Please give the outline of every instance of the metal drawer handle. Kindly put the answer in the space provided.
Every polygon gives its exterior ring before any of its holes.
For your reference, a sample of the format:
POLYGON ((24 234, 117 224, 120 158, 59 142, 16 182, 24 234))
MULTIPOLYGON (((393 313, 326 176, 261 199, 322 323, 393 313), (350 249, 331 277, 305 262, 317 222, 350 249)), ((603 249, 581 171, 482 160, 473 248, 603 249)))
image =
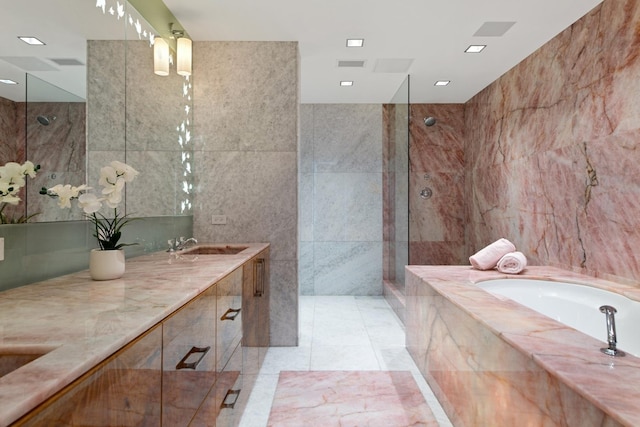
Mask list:
POLYGON ((195 369, 200 362, 208 351, 210 350, 210 346, 201 348, 199 347, 192 347, 189 351, 176 366, 176 370, 187 369, 195 369), (187 363, 186 361, 191 355, 196 353, 200 353, 199 358, 193 362, 187 363))
POLYGON ((234 390, 230 389, 229 389, 226 394, 221 404, 221 408, 229 408, 233 409, 238 400, 241 389, 234 390), (228 397, 229 398, 233 397, 233 401, 231 402, 228 401, 228 397))
POLYGON ((255 260, 254 265, 254 275, 253 292, 254 296, 259 297, 263 296, 264 293, 265 259, 261 258, 255 260))
POLYGON ((241 309, 234 309, 230 308, 221 316, 220 320, 235 320, 239 313, 240 313, 241 309))

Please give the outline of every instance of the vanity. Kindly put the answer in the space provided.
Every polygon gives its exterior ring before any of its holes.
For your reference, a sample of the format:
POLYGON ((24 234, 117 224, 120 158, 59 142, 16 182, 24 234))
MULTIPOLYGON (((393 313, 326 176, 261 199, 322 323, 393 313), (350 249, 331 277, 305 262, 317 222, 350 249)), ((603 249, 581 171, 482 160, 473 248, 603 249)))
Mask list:
POLYGON ((269 244, 258 243, 238 245, 203 244, 175 253, 159 252, 128 259, 125 274, 121 279, 101 282, 91 280, 87 270, 0 293, 0 426, 100 425, 105 426, 213 426, 237 425, 269 342, 269 244))

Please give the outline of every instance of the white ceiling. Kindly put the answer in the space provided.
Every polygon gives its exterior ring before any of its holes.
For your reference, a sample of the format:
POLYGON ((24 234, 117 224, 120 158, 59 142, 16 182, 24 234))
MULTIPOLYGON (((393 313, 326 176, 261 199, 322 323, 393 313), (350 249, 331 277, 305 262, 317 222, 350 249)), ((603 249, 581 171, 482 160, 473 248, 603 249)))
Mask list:
MULTIPOLYGON (((411 74, 411 101, 415 103, 461 103, 466 101, 598 4, 602 0, 456 0, 204 0, 163 0, 195 41, 298 41, 301 61, 301 102, 307 103, 388 103, 407 75, 411 74), (515 21, 514 25, 501 37, 474 37, 474 33, 486 22, 515 21), (383 73, 374 71, 377 60, 411 59, 411 66, 405 72, 383 73), (365 60, 364 68, 338 68, 337 60, 365 60), (346 48, 346 38, 365 38, 364 48, 346 48), (467 54, 463 51, 471 44, 486 44, 487 48, 480 54, 467 54), (340 80, 354 80, 354 87, 339 87, 340 80), (434 87, 435 80, 451 80, 447 87, 434 87)), ((94 0, 31 0, 6 2, 2 7, 3 23, 0 29, 0 78, 25 73, 21 69, 2 60, 6 56, 38 57, 51 64, 49 58, 76 58, 85 62, 84 40, 88 38, 110 38, 104 34, 114 23, 106 23, 94 0), (30 47, 16 39, 17 35, 36 35, 47 42, 47 46, 30 47)), ((33 73, 80 96, 84 95, 86 84, 83 67, 60 67, 53 64, 55 70, 33 73)), ((0 95, 14 99, 19 95, 5 96, 5 88, 0 83, 0 95)))

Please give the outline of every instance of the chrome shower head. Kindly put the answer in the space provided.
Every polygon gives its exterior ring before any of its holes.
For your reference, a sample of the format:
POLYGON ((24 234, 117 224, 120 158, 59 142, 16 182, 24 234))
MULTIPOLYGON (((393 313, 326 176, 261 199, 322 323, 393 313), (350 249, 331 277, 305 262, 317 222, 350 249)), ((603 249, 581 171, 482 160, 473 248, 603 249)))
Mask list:
POLYGON ((56 116, 49 116, 39 115, 38 117, 37 115, 37 120, 40 124, 44 126, 48 126, 52 121, 56 120, 56 116))
POLYGON ((424 118, 424 124, 428 127, 430 127, 436 124, 436 120, 435 118, 430 116, 431 117, 428 117, 424 118))

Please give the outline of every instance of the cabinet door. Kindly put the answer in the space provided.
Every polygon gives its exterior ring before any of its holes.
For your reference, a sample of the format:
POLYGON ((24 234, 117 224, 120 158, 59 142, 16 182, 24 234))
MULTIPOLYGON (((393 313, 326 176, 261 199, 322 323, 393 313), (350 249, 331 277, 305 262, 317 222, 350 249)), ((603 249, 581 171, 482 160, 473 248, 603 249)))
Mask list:
POLYGON ((249 347, 268 347, 270 342, 269 315, 270 282, 269 278, 270 272, 269 251, 268 247, 244 265, 243 292, 243 345, 249 347))
POLYGON ((160 326, 156 326, 69 386, 21 420, 15 425, 37 426, 161 426, 161 346, 162 334, 160 326))
POLYGON ((235 349, 242 339, 242 329, 243 317, 242 296, 243 268, 238 268, 216 284, 215 288, 217 292, 217 316, 216 339, 216 366, 219 373, 224 368, 235 349))
POLYGON ((163 322, 163 345, 162 422, 163 426, 185 426, 189 423, 216 380, 216 352, 215 348, 216 306, 216 287, 211 287, 163 322))

